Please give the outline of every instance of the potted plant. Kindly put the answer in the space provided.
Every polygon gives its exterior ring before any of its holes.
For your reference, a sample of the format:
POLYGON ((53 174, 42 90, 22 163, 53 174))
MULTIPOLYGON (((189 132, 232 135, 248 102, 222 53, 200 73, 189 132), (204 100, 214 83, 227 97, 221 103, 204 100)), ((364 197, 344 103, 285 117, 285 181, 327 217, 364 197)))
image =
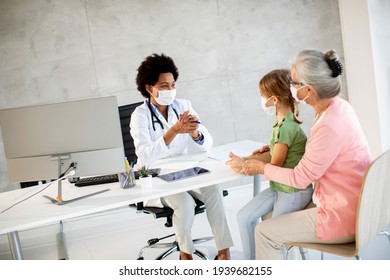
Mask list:
POLYGON ((147 166, 143 165, 138 169, 138 171, 140 178, 139 178, 142 188, 151 188, 152 186, 152 177, 150 174, 149 169, 147 166))
POLYGON ((147 166, 143 165, 139 168, 138 172, 141 178, 142 177, 148 177, 150 175, 149 172, 149 168, 147 166))

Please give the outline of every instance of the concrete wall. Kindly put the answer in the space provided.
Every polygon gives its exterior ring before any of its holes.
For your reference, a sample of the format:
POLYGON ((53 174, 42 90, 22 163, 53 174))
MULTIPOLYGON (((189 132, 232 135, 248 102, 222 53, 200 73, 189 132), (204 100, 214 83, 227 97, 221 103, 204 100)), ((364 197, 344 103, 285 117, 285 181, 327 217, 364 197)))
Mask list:
POLYGON ((339 0, 342 33, 346 67, 349 101, 356 111, 364 130, 374 157, 378 156, 383 152, 390 148, 390 131, 388 124, 390 117, 390 55, 388 51, 390 47, 390 20, 388 16, 390 12, 390 1, 378 0, 339 0))
MULTIPOLYGON (((111 95, 117 95, 121 104, 142 100, 136 89, 134 79, 137 67, 144 58, 152 53, 164 53, 174 58, 180 72, 178 83, 178 97, 191 99, 195 108, 215 138, 215 145, 243 139, 252 139, 268 143, 273 120, 261 110, 258 88, 259 78, 270 70, 279 67, 288 67, 288 60, 303 48, 311 48, 325 50, 333 48, 343 57, 343 53, 338 4, 338 0, 296 0, 292 1, 256 0, 194 0, 178 1, 118 0, 114 1, 92 0, 33 0, 0 0, 0 108, 4 108, 111 95)), ((1 138, 0 139, 0 192, 19 187, 9 182, 1 138)), ((313 113, 310 108, 302 108, 301 115, 304 121, 304 129, 308 132, 312 122, 313 113)), ((59 120, 59 125, 69 125, 67 120, 59 120)))
POLYGON ((368 1, 368 9, 370 17, 371 36, 372 40, 375 77, 376 89, 377 89, 376 93, 378 101, 379 124, 381 145, 381 153, 390 149, 390 131, 388 122, 390 119, 390 54, 388 50, 390 49, 390 1, 378 0, 373 1, 368 1))
MULTIPOLYGON (((144 57, 154 52, 163 52, 173 57, 179 68, 178 97, 191 99, 203 121, 214 135, 216 145, 242 139, 251 139, 267 142, 269 137, 273 120, 262 112, 257 86, 260 77, 275 67, 288 67, 288 60, 301 49, 312 48, 323 50, 335 48, 345 60, 349 93, 345 82, 342 96, 354 101, 372 148, 378 152, 390 147, 389 135, 390 131, 385 125, 390 111, 388 50, 389 42, 389 2, 384 0, 276 0, 198 0, 175 1, 129 0, 104 1, 100 0, 0 0, 0 109, 37 104, 112 95, 117 95, 120 105, 142 100, 135 88, 134 79, 137 67, 144 57), (371 50, 370 66, 364 65, 354 72, 354 63, 367 54, 364 49, 357 49, 362 44, 357 43, 346 46, 346 38, 360 37, 371 50), (367 31, 362 38, 362 28, 350 23, 353 28, 340 30, 346 20, 358 18, 362 10, 365 19, 363 28, 367 31), (373 87, 364 87, 372 70, 375 74, 369 82, 373 87)), ((56 259, 54 236, 58 231, 57 225, 21 232, 24 244, 31 249, 30 259, 44 259, 42 252, 47 244, 48 259, 56 259)), ((388 244, 384 237, 378 237, 363 252, 364 259, 388 259, 388 244)), ((0 134, 0 192, 20 187, 8 181, 7 170, 0 134)), ((302 107, 304 129, 308 132, 312 122, 313 112, 307 107, 302 107)), ((3 234, 0 238, 0 252, 9 254, 8 240, 3 234)), ((83 232, 89 239, 94 228, 90 223, 80 222, 85 228, 83 232)), ((102 240, 98 239, 90 248, 98 248, 102 240)), ((111 217, 97 224, 113 222, 111 217)), ((128 234, 134 234, 134 220, 128 234)), ((74 242, 84 242, 83 238, 75 237, 74 242)), ((115 214, 115 226, 121 220, 115 214)), ((58 120, 61 125, 67 124, 67 120, 58 120)), ((76 249, 80 255, 86 251, 76 249)))

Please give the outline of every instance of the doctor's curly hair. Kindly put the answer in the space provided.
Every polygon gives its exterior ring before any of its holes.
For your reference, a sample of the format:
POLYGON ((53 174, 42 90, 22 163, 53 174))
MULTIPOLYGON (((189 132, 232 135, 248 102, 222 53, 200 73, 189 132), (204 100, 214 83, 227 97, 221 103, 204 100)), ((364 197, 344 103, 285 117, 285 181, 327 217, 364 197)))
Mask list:
POLYGON ((175 81, 178 79, 179 73, 177 68, 171 58, 163 54, 159 55, 155 53, 145 58, 145 59, 137 69, 138 73, 137 72, 136 80, 137 88, 145 98, 149 98, 149 94, 146 90, 145 85, 154 85, 158 81, 160 73, 172 73, 175 81))

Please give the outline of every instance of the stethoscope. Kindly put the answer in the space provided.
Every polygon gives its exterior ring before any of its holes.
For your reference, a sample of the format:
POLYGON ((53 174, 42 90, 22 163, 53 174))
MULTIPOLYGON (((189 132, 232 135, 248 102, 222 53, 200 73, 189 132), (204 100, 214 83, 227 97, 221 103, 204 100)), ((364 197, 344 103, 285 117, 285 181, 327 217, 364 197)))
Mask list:
MULTIPOLYGON (((156 122, 160 124, 162 131, 164 128, 163 124, 160 120, 155 113, 151 106, 150 98, 148 98, 148 100, 146 102, 151 113, 151 117, 152 121, 153 130, 156 131, 155 126, 155 124, 156 122)), ((177 117, 178 120, 179 118, 177 111, 172 106, 172 108, 174 112, 177 117)))

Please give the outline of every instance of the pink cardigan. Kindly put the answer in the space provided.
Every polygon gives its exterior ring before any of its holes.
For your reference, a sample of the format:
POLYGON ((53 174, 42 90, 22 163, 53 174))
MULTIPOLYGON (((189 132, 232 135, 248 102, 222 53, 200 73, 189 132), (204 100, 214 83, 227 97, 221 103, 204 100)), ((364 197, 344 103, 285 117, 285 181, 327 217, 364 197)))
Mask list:
POLYGON ((306 188, 311 182, 315 182, 315 195, 319 203, 318 208, 316 230, 318 239, 327 240, 355 234, 357 208, 360 191, 364 176, 372 159, 366 140, 356 115, 350 103, 336 96, 321 118, 312 128, 306 146, 306 151, 298 165, 294 169, 282 168, 267 163, 264 170, 265 178, 302 189, 306 188))

